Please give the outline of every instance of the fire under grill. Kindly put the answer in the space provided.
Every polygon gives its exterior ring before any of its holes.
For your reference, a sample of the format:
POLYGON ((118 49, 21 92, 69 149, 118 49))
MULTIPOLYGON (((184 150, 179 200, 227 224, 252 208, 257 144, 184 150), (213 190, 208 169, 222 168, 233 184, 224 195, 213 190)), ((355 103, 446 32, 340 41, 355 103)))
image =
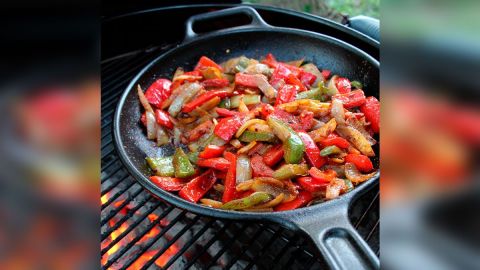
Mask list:
MULTIPOLYGON (((313 244, 302 234, 293 232, 276 225, 248 221, 242 222, 217 219, 197 215, 175 207, 155 198, 131 177, 119 159, 113 143, 112 125, 113 115, 119 98, 129 81, 150 61, 171 46, 167 46, 116 58, 102 63, 102 100, 101 107, 102 113, 101 162, 102 166, 101 179, 101 263, 102 269, 288 269, 326 269, 325 263, 313 244)), ((378 188, 374 188, 353 204, 350 215, 351 220, 361 235, 378 255, 379 249, 379 195, 378 188)))

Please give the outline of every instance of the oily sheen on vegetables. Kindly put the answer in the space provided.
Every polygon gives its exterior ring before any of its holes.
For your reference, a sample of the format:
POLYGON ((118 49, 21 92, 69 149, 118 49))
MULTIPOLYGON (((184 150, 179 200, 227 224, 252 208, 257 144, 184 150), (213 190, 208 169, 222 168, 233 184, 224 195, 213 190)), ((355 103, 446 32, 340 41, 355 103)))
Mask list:
POLYGON ((231 59, 220 64, 205 56, 201 57, 193 70, 187 72, 179 66, 172 78, 159 78, 150 85, 137 86, 139 103, 144 109, 139 123, 145 127, 145 136, 159 147, 168 144, 174 144, 176 150, 173 156, 146 156, 146 163, 151 169, 151 182, 166 191, 177 193, 180 197, 190 202, 225 210, 268 212, 291 210, 325 200, 331 200, 353 189, 376 174, 376 170, 371 160, 376 154, 373 147, 377 142, 380 125, 379 101, 374 97, 365 97, 361 82, 350 80, 312 63, 305 63, 304 59, 282 62, 269 53, 264 59, 253 59, 243 56, 231 59))

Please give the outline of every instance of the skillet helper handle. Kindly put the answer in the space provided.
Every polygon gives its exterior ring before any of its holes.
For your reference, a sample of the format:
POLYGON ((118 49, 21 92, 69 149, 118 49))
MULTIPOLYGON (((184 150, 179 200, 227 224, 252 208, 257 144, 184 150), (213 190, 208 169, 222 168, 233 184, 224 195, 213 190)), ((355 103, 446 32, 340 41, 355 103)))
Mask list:
POLYGON ((347 24, 349 27, 362 33, 368 36, 377 41, 380 41, 380 25, 379 20, 371 17, 360 15, 356 16, 348 19, 347 24))
POLYGON ((332 204, 320 213, 308 213, 297 218, 294 223, 309 235, 317 246, 331 269, 340 269, 345 270, 356 269, 380 269, 379 259, 351 224, 348 217, 348 206, 337 204, 332 204))
POLYGON ((198 34, 193 29, 193 25, 198 22, 214 19, 218 19, 228 17, 242 15, 246 15, 250 17, 252 21, 248 24, 234 27, 228 29, 237 29, 257 27, 272 27, 266 23, 255 9, 251 7, 247 6, 241 6, 237 7, 225 9, 195 15, 189 18, 186 23, 186 33, 184 41, 189 41, 206 33, 198 34))

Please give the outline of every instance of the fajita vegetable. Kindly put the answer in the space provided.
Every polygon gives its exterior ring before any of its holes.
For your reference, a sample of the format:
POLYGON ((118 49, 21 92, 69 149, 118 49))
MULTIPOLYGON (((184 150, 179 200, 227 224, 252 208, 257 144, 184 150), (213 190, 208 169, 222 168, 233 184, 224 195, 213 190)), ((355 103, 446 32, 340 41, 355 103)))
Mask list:
POLYGON ((219 64, 206 56, 202 56, 192 71, 186 72, 180 67, 172 78, 160 78, 147 87, 145 93, 139 84, 137 90, 140 103, 144 110, 140 122, 145 127, 147 138, 155 141, 156 145, 174 144, 175 151, 172 156, 146 156, 146 163, 151 169, 151 183, 169 192, 174 192, 187 201, 225 210, 250 211, 280 211, 291 210, 320 201, 333 199, 353 189, 376 174, 375 167, 370 158, 376 155, 372 146, 378 141, 374 139, 380 130, 380 103, 375 97, 365 96, 364 85, 359 81, 337 75, 332 71, 301 59, 285 62, 278 61, 271 53, 259 60, 241 56, 219 64))

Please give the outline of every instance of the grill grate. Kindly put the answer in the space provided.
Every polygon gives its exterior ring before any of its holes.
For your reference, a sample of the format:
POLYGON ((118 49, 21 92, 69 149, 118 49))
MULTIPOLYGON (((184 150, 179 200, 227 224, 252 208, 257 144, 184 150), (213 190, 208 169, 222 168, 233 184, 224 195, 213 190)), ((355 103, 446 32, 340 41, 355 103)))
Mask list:
MULTIPOLYGON (((102 269, 200 269, 211 268, 216 269, 324 269, 325 264, 315 247, 304 236, 282 228, 276 225, 215 219, 201 216, 176 208, 162 201, 156 199, 141 187, 128 173, 120 161, 112 141, 112 123, 114 111, 119 98, 128 83, 145 64, 170 47, 164 47, 116 58, 110 61, 102 63, 102 112, 101 162, 102 166, 101 181, 101 256, 102 269)), ((356 203, 350 214, 352 222, 378 256, 379 240, 379 199, 378 188, 375 188, 356 203)))

